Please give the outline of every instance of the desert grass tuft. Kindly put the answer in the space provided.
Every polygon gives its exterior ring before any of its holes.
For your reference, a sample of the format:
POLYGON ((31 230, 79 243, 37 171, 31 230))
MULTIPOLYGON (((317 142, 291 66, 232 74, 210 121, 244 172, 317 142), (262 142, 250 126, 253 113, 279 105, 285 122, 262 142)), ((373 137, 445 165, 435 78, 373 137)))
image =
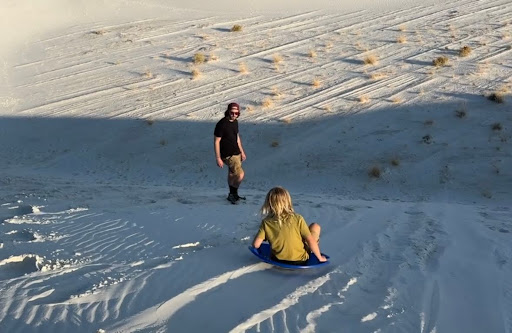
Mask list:
POLYGON ((503 93, 499 92, 492 92, 488 97, 489 100, 500 104, 505 102, 504 95, 503 93))
POLYGON ((462 47, 459 51, 459 56, 461 57, 465 57, 469 55, 472 51, 472 49, 468 46, 466 45, 462 47))
POLYGON ((265 98, 262 102, 262 107, 265 109, 269 109, 273 107, 274 105, 274 101, 270 98, 265 98))
POLYGON ((442 67, 447 65, 449 60, 446 56, 441 56, 433 60, 433 65, 436 67, 442 67))
POLYGON ((98 35, 100 36, 105 34, 106 32, 106 30, 102 29, 98 30, 95 30, 91 31, 91 34, 98 35))
POLYGON ((249 74, 249 70, 248 72, 247 65, 243 62, 242 61, 239 65, 239 70, 240 74, 247 75, 245 74, 249 74))
POLYGON ((282 56, 278 54, 274 54, 272 60, 275 65, 276 65, 280 64, 283 60, 282 56))
POLYGON ((459 109, 461 110, 456 110, 455 113, 456 117, 461 118, 461 119, 466 117, 467 115, 465 110, 459 109))
POLYGON ((210 53, 208 57, 208 61, 207 59, 208 62, 213 62, 218 60, 218 58, 214 53, 210 53))
POLYGON ((492 130, 495 131, 500 131, 502 130, 502 126, 501 123, 496 123, 492 124, 492 130))
POLYGON ((243 30, 243 27, 241 25, 237 24, 235 24, 235 26, 234 24, 230 30, 232 32, 239 32, 243 30))
POLYGON ((380 80, 384 78, 388 77, 388 75, 383 73, 373 73, 368 77, 372 80, 380 80))
POLYGON ((276 98, 282 98, 284 95, 284 93, 277 87, 272 87, 272 95, 276 98))
POLYGON ((407 28, 405 24, 403 24, 399 26, 398 29, 403 32, 407 30, 407 28))
POLYGON ((373 166, 369 171, 368 173, 370 177, 375 178, 380 178, 381 174, 381 171, 379 167, 377 166, 373 166))
POLYGON ((359 102, 365 104, 363 103, 367 103, 371 100, 370 99, 367 95, 363 95, 359 97, 359 102))
POLYGON ((395 104, 399 104, 403 102, 403 99, 399 97, 394 97, 390 100, 395 104))
POLYGON ((492 193, 488 190, 482 190, 481 193, 483 197, 490 199, 492 198, 492 193))
POLYGON ((147 70, 142 74, 144 78, 150 79, 154 77, 153 73, 148 69, 149 70, 147 70))
POLYGON ((399 166, 400 164, 400 160, 398 158, 394 158, 390 161, 391 165, 395 166, 399 166))
POLYGON ((405 35, 401 35, 397 38, 397 42, 400 43, 407 43, 407 39, 405 35))
POLYGON ((364 64, 367 65, 374 65, 378 64, 378 57, 375 55, 371 54, 367 56, 363 59, 364 64))
POLYGON ((193 68, 191 73, 193 80, 199 79, 200 78, 202 74, 199 69, 195 68, 193 68))
POLYGON ((321 80, 318 78, 314 78, 312 82, 312 86, 315 88, 319 88, 322 84, 321 85, 321 80))
POLYGON ((332 108, 331 105, 328 104, 323 107, 326 112, 332 112, 332 108))
POLYGON ((280 121, 286 124, 290 124, 292 122, 292 118, 287 117, 285 118, 280 119, 280 121))
POLYGON ((312 58, 316 58, 317 56, 317 54, 315 50, 311 49, 310 49, 308 53, 308 57, 312 58))
POLYGON ((206 58, 204 54, 200 53, 195 53, 193 57, 193 63, 197 65, 202 64, 206 62, 206 58))

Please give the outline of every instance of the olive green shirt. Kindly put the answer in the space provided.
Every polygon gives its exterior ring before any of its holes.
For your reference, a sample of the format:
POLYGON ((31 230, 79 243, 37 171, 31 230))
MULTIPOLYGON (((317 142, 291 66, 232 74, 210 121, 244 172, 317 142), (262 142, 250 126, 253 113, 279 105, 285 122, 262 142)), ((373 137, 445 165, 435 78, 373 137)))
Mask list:
POLYGON ((308 260, 309 255, 305 248, 303 239, 310 235, 310 231, 303 217, 299 214, 293 213, 283 218, 280 224, 277 218, 267 218, 263 219, 257 234, 257 237, 268 241, 271 246, 273 255, 279 260, 296 261, 303 261, 308 260))

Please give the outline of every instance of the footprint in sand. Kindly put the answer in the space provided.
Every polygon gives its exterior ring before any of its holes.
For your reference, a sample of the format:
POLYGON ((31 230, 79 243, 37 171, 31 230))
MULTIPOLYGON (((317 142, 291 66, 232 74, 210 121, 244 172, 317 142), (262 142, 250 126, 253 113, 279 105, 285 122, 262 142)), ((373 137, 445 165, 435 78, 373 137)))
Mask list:
POLYGON ((5 280, 23 276, 23 275, 39 271, 41 266, 41 257, 36 255, 28 254, 30 255, 24 254, 25 255, 14 256, 0 261, 0 280, 5 280))
POLYGON ((23 242, 28 242, 36 240, 35 233, 27 229, 23 229, 25 230, 15 230, 8 232, 1 236, 1 241, 4 242, 10 242, 14 243, 23 242))
POLYGON ((0 217, 0 221, 1 223, 5 223, 5 221, 15 218, 16 217, 34 213, 33 207, 28 205, 18 205, 20 206, 4 207, 2 207, 2 217, 0 217), (6 207, 7 211, 3 211, 6 207))

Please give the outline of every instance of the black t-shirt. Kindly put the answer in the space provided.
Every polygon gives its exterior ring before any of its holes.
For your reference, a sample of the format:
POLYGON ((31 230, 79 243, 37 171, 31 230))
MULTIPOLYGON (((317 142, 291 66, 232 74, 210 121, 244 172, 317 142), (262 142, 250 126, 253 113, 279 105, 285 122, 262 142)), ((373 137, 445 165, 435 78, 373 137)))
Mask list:
POLYGON ((237 155, 241 153, 238 144, 237 140, 238 134, 238 123, 236 119, 231 123, 228 118, 224 117, 217 123, 214 132, 214 136, 221 138, 220 145, 220 150, 221 158, 223 158, 234 155, 237 155))

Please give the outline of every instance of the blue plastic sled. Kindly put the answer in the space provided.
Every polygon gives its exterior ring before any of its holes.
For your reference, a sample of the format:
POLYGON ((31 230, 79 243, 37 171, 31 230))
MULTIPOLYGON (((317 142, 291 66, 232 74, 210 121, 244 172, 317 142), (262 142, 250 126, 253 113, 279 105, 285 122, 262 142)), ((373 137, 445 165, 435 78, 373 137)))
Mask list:
MULTIPOLYGON (((270 244, 266 243, 262 243, 259 249, 254 248, 253 246, 249 246, 249 250, 261 260, 269 264, 288 269, 309 269, 321 267, 329 264, 329 261, 323 262, 319 262, 315 255, 310 255, 310 257, 306 263, 306 265, 293 265, 285 263, 275 261, 271 260, 271 249, 270 244)), ((328 260, 330 257, 322 253, 328 260)))

